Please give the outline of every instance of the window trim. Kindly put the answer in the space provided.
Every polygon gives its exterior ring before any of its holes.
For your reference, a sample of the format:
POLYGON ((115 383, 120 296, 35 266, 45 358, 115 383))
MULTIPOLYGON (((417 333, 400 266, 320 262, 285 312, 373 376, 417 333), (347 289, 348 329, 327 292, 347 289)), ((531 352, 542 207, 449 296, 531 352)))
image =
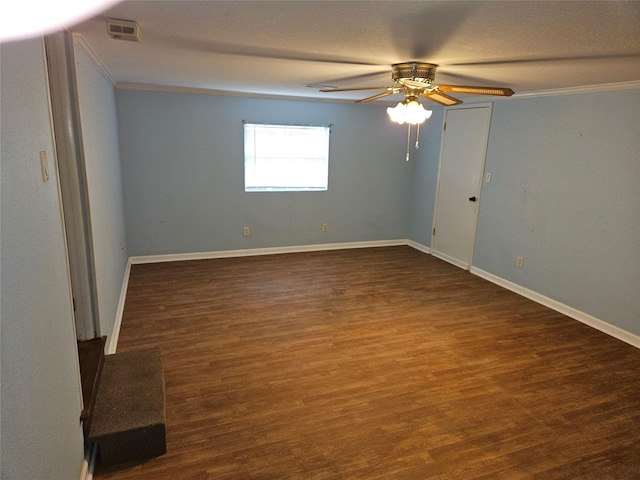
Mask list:
MULTIPOLYGON (((281 123, 270 123, 250 122, 243 120, 243 163, 244 191, 249 193, 258 192, 317 192, 328 191, 329 176, 330 138, 332 125, 281 123), (255 178, 251 179, 248 170, 252 161, 255 168, 258 157, 247 152, 247 136, 251 134, 248 127, 254 132, 260 131, 260 127, 279 129, 285 132, 288 128, 292 131, 298 130, 316 130, 326 138, 326 144, 322 146, 322 154, 313 156, 309 155, 297 157, 293 155, 289 156, 283 156, 282 161, 298 159, 304 161, 319 160, 323 163, 320 167, 320 173, 323 184, 318 186, 310 185, 295 185, 293 181, 288 185, 269 186, 261 185, 255 178), (326 152, 323 152, 326 145, 326 152)), ((262 165, 269 161, 263 159, 262 165)))

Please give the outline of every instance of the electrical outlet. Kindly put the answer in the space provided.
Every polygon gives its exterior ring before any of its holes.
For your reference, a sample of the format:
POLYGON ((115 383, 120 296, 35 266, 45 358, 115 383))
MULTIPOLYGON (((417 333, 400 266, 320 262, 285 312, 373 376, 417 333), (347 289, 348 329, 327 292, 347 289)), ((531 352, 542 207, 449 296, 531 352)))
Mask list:
POLYGON ((248 237, 250 233, 250 231, 249 227, 244 227, 243 230, 243 236, 248 237))
POLYGON ((327 223, 323 223, 322 226, 322 230, 323 232, 327 232, 328 230, 328 225, 327 223))
POLYGON ((522 256, 518 256, 516 262, 516 266, 518 267, 522 267, 523 265, 523 258, 522 256))

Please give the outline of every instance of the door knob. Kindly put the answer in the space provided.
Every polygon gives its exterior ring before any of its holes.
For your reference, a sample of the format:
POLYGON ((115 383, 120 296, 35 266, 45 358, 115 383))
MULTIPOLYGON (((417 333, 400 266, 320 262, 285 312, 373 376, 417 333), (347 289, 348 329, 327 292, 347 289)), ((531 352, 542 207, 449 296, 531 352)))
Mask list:
POLYGON ((476 202, 477 198, 474 196, 472 197, 471 198, 470 196, 469 201, 474 202, 476 202))

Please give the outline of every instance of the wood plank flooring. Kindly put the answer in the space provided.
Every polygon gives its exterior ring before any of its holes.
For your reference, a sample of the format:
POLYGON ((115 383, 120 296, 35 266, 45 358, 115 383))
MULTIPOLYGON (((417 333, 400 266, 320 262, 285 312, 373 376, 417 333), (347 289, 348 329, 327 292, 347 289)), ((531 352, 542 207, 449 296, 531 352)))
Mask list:
POLYGON ((388 247, 132 266, 118 352, 153 346, 162 348, 167 396, 167 454, 141 463, 96 468, 95 479, 184 479, 188 480, 355 479, 640 479, 640 351, 613 338, 410 247, 388 247))

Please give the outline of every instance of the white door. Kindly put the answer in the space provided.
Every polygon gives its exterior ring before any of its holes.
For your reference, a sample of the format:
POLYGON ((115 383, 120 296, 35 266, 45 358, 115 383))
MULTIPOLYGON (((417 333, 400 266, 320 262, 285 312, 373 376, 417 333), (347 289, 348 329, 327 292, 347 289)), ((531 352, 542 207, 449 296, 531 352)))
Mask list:
POLYGON ((437 193, 431 247, 431 254, 467 270, 472 262, 478 211, 492 108, 492 104, 477 104, 473 105, 448 108, 445 113, 443 137, 441 151, 437 193))

